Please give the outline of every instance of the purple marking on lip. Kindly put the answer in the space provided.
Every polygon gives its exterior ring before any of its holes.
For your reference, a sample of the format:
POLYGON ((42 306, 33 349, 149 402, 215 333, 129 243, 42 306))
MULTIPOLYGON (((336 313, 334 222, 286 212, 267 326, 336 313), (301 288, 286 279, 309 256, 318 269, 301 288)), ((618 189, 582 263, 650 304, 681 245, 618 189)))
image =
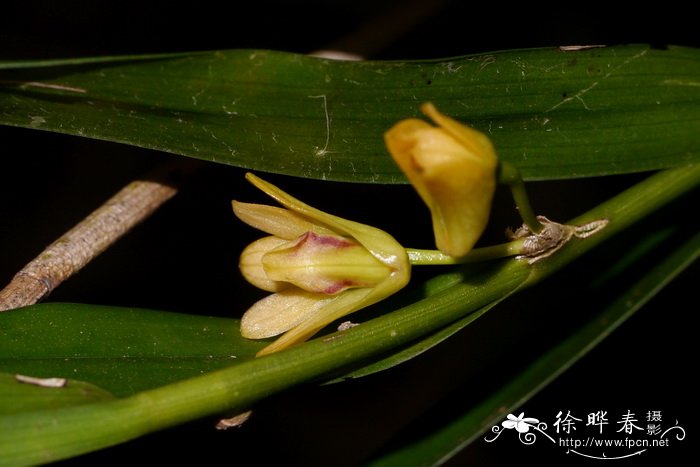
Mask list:
POLYGON ((336 248, 345 248, 350 247, 357 246, 357 244, 349 240, 340 237, 325 235, 320 235, 315 233, 310 230, 301 236, 298 244, 302 244, 306 242, 311 242, 314 244, 333 247, 336 248))
POLYGON ((337 282, 323 290, 324 294, 332 295, 342 291, 355 285, 355 282, 348 280, 342 280, 337 282))

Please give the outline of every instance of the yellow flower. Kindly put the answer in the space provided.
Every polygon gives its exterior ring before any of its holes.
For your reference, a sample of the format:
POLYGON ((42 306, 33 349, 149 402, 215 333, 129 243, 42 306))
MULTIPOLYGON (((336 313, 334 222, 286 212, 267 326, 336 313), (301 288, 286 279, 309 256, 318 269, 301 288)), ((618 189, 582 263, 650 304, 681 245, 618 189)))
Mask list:
POLYGON ((464 256, 470 251, 486 227, 496 183, 496 172, 498 161, 494 148, 487 136, 442 114, 430 103, 424 103, 420 109, 439 126, 435 127, 419 119, 409 119, 399 122, 385 134, 386 145, 393 158, 430 209, 437 247, 444 253, 456 257, 464 256))
POLYGON ((307 339, 334 320, 384 299, 406 285, 410 277, 410 265, 406 251, 392 236, 376 228, 327 214, 303 203, 274 186, 249 173, 247 179, 286 208, 232 201, 234 212, 244 222, 271 235, 254 242, 243 251, 240 261, 240 269, 245 278, 255 286, 274 293, 254 304, 243 316, 241 322, 241 333, 245 338, 260 339, 285 334, 257 354, 262 355, 283 349, 307 339))

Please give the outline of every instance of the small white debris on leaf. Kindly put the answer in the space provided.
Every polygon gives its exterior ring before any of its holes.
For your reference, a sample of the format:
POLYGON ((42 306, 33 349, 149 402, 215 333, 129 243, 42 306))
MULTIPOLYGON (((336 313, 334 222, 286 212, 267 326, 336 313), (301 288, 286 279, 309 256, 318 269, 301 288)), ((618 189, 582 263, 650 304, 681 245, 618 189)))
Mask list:
POLYGON ((55 377, 49 378, 40 378, 17 374, 15 376, 16 381, 21 383, 30 384, 43 387, 52 388, 61 388, 66 386, 67 382, 66 378, 59 378, 55 377))
POLYGON ((344 331, 348 330, 354 327, 359 326, 359 323, 354 323, 350 321, 344 321, 338 326, 337 331, 341 332, 344 331))
POLYGON ((603 48, 607 46, 602 44, 601 44, 598 44, 594 45, 574 45, 560 46, 557 48, 561 51, 577 51, 590 49, 595 48, 603 48))
POLYGON ((360 55, 343 51, 335 50, 322 50, 324 49, 311 52, 309 55, 314 57, 334 60, 347 61, 359 61, 364 60, 364 57, 360 55))

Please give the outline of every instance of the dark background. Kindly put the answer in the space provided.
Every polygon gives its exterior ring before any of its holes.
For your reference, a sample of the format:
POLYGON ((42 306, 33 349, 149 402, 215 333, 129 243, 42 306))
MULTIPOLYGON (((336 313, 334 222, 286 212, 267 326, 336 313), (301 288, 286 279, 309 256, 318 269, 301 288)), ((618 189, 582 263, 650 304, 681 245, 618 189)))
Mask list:
MULTIPOLYGON (((378 59, 436 58, 505 49, 559 45, 642 43, 700 46, 694 13, 669 1, 647 9, 638 4, 616 12, 606 3, 562 3, 557 8, 539 7, 530 1, 514 7, 495 3, 390 1, 288 2, 259 0, 243 7, 239 2, 166 2, 48 1, 8 2, 0 14, 0 60, 10 60, 243 48, 264 48, 303 53, 334 46, 378 59)), ((597 312, 626 283, 617 283, 614 290, 588 288, 589 280, 605 271, 596 259, 584 258, 546 283, 551 295, 543 299, 541 288, 518 295, 439 347, 391 371, 339 385, 300 387, 260 403, 252 420, 241 429, 216 433, 209 418, 64 463, 68 465, 92 465, 155 456, 163 463, 192 458, 201 463, 239 464, 282 461, 290 465, 356 465, 420 436, 464 412, 597 312)), ((142 307, 234 317, 261 295, 241 280, 235 266, 240 249, 257 234, 241 226, 230 212, 230 199, 263 200, 242 181, 243 170, 207 165, 187 182, 179 195, 120 242, 55 291, 50 300, 142 307)), ((611 419, 629 409, 641 416, 649 410, 663 410, 665 426, 676 420, 688 429, 693 418, 689 373, 697 366, 691 352, 692 315, 697 309, 690 292, 697 283, 698 266, 687 272, 575 366, 518 410, 551 424, 557 412, 570 410, 582 419, 590 411, 608 410, 611 419)), ((0 171, 0 282, 6 281, 38 252, 129 181, 171 157, 141 149, 28 130, 0 127, 2 167, 0 171)), ((286 176, 270 179, 322 209, 387 229, 406 245, 427 246, 431 242, 426 212, 409 187, 377 187, 294 180, 286 176), (414 229, 406 229, 404 215, 419 216, 414 229)), ((644 177, 637 175, 602 179, 529 184, 536 210, 556 219, 571 218, 644 177)), ((499 465, 516 461, 573 461, 563 450, 542 444, 525 447, 506 435, 493 444, 477 441, 451 464, 499 465)), ((698 196, 688 196, 639 227, 640 232, 679 221, 686 230, 698 227, 687 217, 698 196)), ((506 192, 498 192, 492 226, 484 242, 499 242, 503 226, 518 223, 506 192)), ((621 463, 643 465, 645 459, 657 462, 677 461, 692 442, 692 432, 684 443, 621 463)), ((634 234, 610 242, 599 255, 610 258, 635 240, 634 234)), ((644 266, 658 261, 663 254, 646 258, 644 266)))

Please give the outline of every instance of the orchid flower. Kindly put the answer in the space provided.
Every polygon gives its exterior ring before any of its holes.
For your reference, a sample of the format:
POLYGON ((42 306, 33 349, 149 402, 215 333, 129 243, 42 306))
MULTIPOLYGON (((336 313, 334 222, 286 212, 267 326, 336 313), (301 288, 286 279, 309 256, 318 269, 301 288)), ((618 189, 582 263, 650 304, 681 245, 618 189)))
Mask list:
POLYGON ((400 121, 385 134, 386 145, 393 158, 431 211, 435 239, 438 249, 452 257, 462 257, 470 251, 483 232, 487 224, 496 182, 498 159, 492 144, 487 136, 442 114, 430 103, 424 103, 420 109, 439 126, 435 127, 424 121, 412 118, 400 121))
POLYGON ((262 355, 281 350, 305 340, 336 319, 380 301, 404 287, 410 279, 410 263, 405 249, 388 233, 373 227, 337 217, 318 210, 294 198, 273 185, 249 173, 245 176, 251 183, 281 204, 284 208, 233 201, 233 210, 242 221, 271 235, 254 242, 243 251, 240 260, 240 269, 245 278, 255 286, 274 293, 254 304, 243 316, 241 322, 241 333, 245 338, 260 339, 284 334, 257 354, 262 355))

